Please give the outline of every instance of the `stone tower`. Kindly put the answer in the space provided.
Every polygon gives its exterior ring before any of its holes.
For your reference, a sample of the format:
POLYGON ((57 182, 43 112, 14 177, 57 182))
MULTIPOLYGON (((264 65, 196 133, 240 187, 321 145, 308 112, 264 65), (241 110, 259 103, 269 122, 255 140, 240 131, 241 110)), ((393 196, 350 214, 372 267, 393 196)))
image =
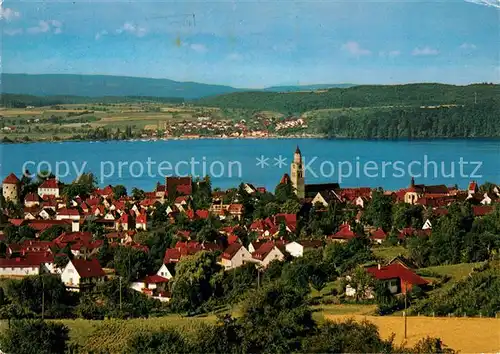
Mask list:
POLYGON ((305 186, 304 173, 303 162, 300 150, 298 146, 297 146, 291 166, 291 181, 294 188, 296 194, 299 199, 305 198, 305 186))
POLYGON ((11 201, 15 203, 19 203, 20 191, 20 181, 15 174, 12 173, 9 175, 3 180, 2 185, 2 190, 5 201, 11 201))

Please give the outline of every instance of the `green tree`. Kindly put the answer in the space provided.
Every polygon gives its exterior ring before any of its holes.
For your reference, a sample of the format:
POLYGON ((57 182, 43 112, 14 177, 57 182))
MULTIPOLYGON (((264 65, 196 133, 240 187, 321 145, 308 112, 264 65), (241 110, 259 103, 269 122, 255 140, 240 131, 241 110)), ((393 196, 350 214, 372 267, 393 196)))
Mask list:
POLYGON ((328 321, 319 327, 314 335, 307 337, 304 341, 302 347, 302 352, 307 353, 387 353, 392 352, 393 348, 392 337, 388 340, 383 340, 380 336, 376 325, 368 321, 356 322, 352 319, 341 322, 334 322, 328 321))
POLYGON ((311 333, 315 326, 310 310, 305 301, 305 293, 294 288, 279 283, 272 283, 250 294, 243 305, 242 315, 239 321, 244 333, 242 343, 245 352, 256 353, 287 353, 299 350, 302 339, 311 333), (268 338, 264 342, 262 338, 268 338))
POLYGON ((0 339, 2 350, 8 353, 29 354, 62 354, 66 352, 67 347, 67 343, 69 339, 69 329, 62 324, 58 323, 46 322, 42 320, 17 320, 12 322, 10 327, 5 330, 0 339))
POLYGON ((165 328, 157 331, 140 331, 133 336, 128 342, 125 352, 133 354, 167 354, 188 353, 192 353, 194 349, 197 351, 201 348, 192 348, 180 332, 173 328, 165 328))
POLYGON ((125 186, 121 185, 116 185, 112 187, 113 191, 113 198, 116 200, 120 199, 122 196, 126 196, 127 195, 127 191, 125 186))
POLYGON ((193 256, 183 258, 176 266, 176 274, 172 286, 172 293, 171 306, 178 311, 191 311, 195 310, 211 297, 215 290, 216 284, 212 283, 212 278, 218 273, 223 270, 217 261, 217 253, 202 251, 193 256))

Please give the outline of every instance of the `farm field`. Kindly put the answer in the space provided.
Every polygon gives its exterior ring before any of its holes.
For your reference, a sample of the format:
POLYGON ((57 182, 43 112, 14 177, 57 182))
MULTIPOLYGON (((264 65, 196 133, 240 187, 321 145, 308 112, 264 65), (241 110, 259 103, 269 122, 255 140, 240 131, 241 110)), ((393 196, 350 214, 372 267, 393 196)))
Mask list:
MULTIPOLYGON (((490 318, 435 318, 434 317, 408 317, 408 332, 407 345, 412 346, 422 338, 427 336, 438 337, 448 346, 463 353, 488 353, 500 351, 500 319, 490 318)), ((389 316, 342 315, 326 315, 326 318, 336 321, 353 318, 358 321, 367 320, 372 322, 379 327, 379 330, 382 337, 387 338, 393 333, 395 333, 395 343, 400 344, 404 342, 404 323, 403 317, 389 316)))

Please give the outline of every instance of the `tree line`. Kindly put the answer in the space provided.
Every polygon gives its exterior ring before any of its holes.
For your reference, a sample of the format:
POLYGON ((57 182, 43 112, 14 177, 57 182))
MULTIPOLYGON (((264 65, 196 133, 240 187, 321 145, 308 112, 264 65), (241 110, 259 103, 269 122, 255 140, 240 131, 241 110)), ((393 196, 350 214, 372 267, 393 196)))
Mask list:
POLYGON ((306 92, 289 92, 285 93, 263 92, 240 92, 203 98, 194 103, 198 105, 211 106, 225 108, 243 108, 257 110, 268 110, 292 114, 298 114, 313 110, 334 108, 400 106, 410 106, 414 107, 436 105, 469 105, 477 103, 482 103, 491 99, 497 101, 500 96, 500 85, 488 84, 477 84, 465 86, 459 86, 430 83, 426 84, 388 85, 365 85, 346 88, 333 88, 326 90, 306 92))

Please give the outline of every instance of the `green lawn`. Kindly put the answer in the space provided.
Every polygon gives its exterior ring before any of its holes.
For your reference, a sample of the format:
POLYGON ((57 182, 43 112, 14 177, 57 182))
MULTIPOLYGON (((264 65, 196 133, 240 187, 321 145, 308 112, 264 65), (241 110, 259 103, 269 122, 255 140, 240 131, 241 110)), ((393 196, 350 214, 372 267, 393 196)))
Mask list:
POLYGON ((471 272, 473 268, 482 264, 484 264, 481 262, 477 263, 465 263, 450 265, 446 265, 422 268, 417 271, 419 273, 425 274, 424 272, 434 273, 438 275, 443 276, 447 275, 451 277, 454 282, 458 281, 462 279, 467 276, 471 272))
POLYGON ((408 256, 408 250, 402 246, 391 246, 387 247, 381 246, 376 246, 372 248, 372 250, 376 257, 382 258, 383 260, 388 261, 389 261, 399 255, 406 256, 404 257, 408 256))

